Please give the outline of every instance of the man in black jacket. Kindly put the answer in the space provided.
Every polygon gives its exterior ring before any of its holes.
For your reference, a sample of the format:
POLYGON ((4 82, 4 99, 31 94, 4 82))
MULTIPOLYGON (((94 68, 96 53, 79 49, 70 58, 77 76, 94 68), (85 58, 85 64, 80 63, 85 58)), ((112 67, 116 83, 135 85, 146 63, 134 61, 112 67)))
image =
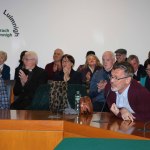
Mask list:
POLYGON ((31 103, 34 96, 34 94, 37 88, 42 84, 46 83, 47 81, 47 75, 45 71, 41 68, 37 66, 38 58, 36 53, 32 51, 28 51, 27 53, 26 51, 24 58, 23 57, 24 68, 19 70, 17 79, 16 80, 14 87, 14 94, 17 98, 11 105, 11 109, 27 109, 28 105, 29 107, 31 103))

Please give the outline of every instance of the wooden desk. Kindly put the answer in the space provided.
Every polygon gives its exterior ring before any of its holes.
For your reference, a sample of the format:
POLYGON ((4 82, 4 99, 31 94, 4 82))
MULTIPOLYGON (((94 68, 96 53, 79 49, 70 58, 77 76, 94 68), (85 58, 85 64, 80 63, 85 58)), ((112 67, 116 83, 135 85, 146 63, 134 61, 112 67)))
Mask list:
MULTIPOLYGON (((11 150, 21 149, 22 150, 49 150, 54 148, 63 138, 70 137, 82 137, 109 138, 132 139, 150 139, 150 132, 145 132, 141 131, 144 127, 144 122, 136 122, 130 125, 129 122, 124 122, 117 118, 111 113, 97 113, 90 116, 81 116, 79 117, 75 115, 60 115, 60 118, 53 118, 49 111, 36 111, 14 110, 0 110, 0 149, 11 150)), ((148 125, 146 127, 148 130, 148 125)))

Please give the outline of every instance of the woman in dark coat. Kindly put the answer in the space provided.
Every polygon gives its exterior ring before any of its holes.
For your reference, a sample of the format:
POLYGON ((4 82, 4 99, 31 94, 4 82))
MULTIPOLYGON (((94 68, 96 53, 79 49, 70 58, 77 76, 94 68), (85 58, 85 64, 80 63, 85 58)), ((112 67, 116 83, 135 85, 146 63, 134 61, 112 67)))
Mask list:
POLYGON ((64 54, 66 55, 63 55, 61 61, 63 70, 57 73, 56 73, 53 80, 56 81, 65 81, 70 84, 82 84, 82 82, 81 73, 78 72, 73 69, 73 67, 75 63, 75 59, 73 58, 74 57, 68 54, 64 54))

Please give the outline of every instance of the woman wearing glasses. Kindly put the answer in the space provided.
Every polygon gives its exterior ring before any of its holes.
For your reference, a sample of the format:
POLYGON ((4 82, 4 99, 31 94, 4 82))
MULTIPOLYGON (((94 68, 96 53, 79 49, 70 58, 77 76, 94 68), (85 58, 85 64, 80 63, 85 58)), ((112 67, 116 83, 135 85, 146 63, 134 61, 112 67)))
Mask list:
POLYGON ((82 82, 81 73, 78 72, 73 69, 74 63, 75 65, 75 61, 74 57, 68 54, 64 54, 66 55, 63 55, 61 61, 63 70, 57 73, 56 73, 53 79, 55 81, 64 81, 70 84, 82 84, 82 82))

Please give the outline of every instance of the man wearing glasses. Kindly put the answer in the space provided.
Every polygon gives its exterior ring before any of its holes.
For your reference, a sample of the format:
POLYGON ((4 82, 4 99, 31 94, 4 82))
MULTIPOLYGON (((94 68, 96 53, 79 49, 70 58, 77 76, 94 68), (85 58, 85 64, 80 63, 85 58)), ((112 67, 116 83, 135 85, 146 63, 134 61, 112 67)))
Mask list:
POLYGON ((150 92, 145 88, 140 85, 137 81, 133 79, 133 69, 131 65, 127 62, 123 62, 121 63, 116 63, 113 67, 111 72, 110 83, 106 85, 105 91, 105 95, 109 95, 107 96, 107 100, 108 106, 113 113, 124 120, 132 120, 130 121, 137 120, 149 120, 150 118, 150 92))
POLYGON ((23 58, 23 60, 24 68, 20 69, 18 73, 17 73, 18 75, 16 79, 16 80, 13 91, 15 96, 17 97, 15 101, 11 104, 10 108, 13 109, 28 109, 28 107, 32 104, 32 100, 34 96, 36 90, 41 84, 45 84, 47 81, 47 73, 41 68, 37 66, 38 61, 38 57, 36 53, 32 51, 27 51, 29 52, 26 52, 23 58))

